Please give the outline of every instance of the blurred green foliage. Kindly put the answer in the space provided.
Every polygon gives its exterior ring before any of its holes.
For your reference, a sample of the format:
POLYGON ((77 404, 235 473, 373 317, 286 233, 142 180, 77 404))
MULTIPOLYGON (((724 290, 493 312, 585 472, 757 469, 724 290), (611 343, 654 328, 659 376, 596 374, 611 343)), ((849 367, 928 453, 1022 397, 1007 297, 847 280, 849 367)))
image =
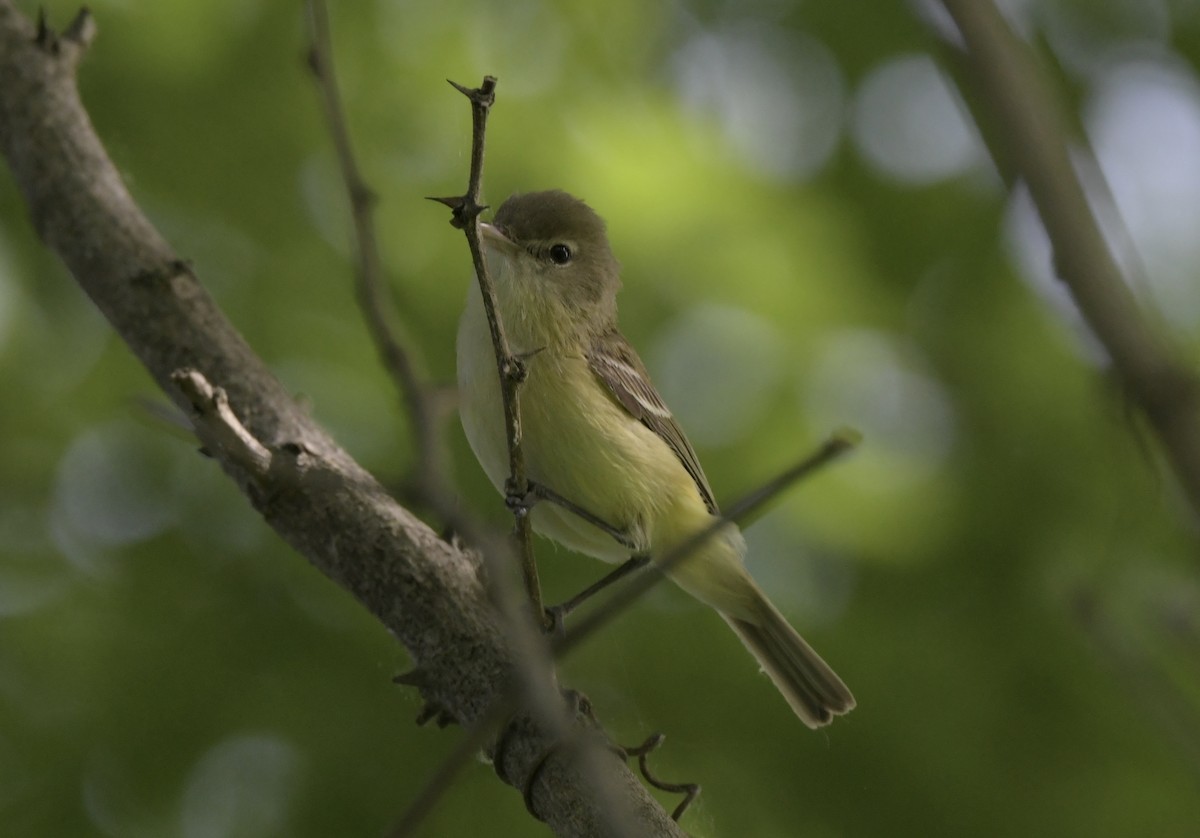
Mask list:
MULTIPOLYGON (((365 172, 380 197, 378 219, 397 304, 431 377, 452 380, 454 327, 470 271, 462 240, 424 195, 453 194, 465 182, 469 111, 443 80, 501 79, 488 142, 487 198, 556 185, 587 198, 607 220, 625 275, 622 323, 696 441, 717 494, 727 501, 779 470, 840 424, 861 428, 867 440, 857 457, 795 490, 749 532, 755 575, 854 689, 860 709, 817 735, 800 726, 718 619, 674 590, 660 590, 565 664, 564 681, 589 693, 610 731, 631 744, 660 729, 669 739, 652 761, 659 775, 705 786, 684 825, 697 835, 1192 835, 1200 818, 1200 594, 1192 519, 1060 292, 1036 276, 1037 241, 1019 233, 1028 209, 1009 199, 933 64, 932 4, 749 2, 454 2, 333 4, 336 62, 365 172)), ((10 179, 0 184, 0 819, 4 834, 38 836, 310 836, 382 834, 459 736, 413 726, 417 696, 389 684, 406 656, 354 602, 282 545, 195 447, 145 418, 136 401, 157 397, 148 378, 32 232, 10 179)), ((347 210, 310 79, 300 2, 96 3, 100 34, 80 78, 97 129, 142 204, 264 358, 368 469, 399 486, 410 460, 405 422, 352 303, 347 210)), ((1084 1, 1005 4, 1047 54, 1079 121, 1121 103, 1122 66, 1156 67, 1164 143, 1105 160, 1114 190, 1200 132, 1194 66, 1200 51, 1200 17, 1194 3, 1084 1)), ((429 835, 539 835, 516 795, 480 764, 466 771, 423 830, 429 835)), ((1188 243, 1145 238, 1134 214, 1129 228, 1148 247, 1146 300, 1165 298, 1181 346, 1194 357, 1200 310, 1185 303, 1198 262, 1188 243)), ((447 428, 464 502, 500 522, 505 514, 451 421, 447 428)), ((553 600, 595 578, 604 568, 541 543, 543 577, 553 600)), ((1156 208, 1189 219, 1189 168, 1178 164, 1167 182, 1136 180, 1156 208)), ((50 0, 49 20, 64 25, 75 4, 50 0)))

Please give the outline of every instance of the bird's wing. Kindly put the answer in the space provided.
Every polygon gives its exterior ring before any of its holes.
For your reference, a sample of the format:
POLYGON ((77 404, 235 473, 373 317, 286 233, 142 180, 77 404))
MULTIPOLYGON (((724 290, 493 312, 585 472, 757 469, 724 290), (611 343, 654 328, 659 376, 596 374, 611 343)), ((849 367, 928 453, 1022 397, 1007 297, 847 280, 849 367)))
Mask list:
POLYGON ((667 444, 693 479, 706 506, 713 515, 718 514, 718 507, 713 493, 693 448, 652 383, 643 363, 627 340, 615 329, 595 338, 587 354, 588 364, 592 372, 605 386, 620 405, 667 444))

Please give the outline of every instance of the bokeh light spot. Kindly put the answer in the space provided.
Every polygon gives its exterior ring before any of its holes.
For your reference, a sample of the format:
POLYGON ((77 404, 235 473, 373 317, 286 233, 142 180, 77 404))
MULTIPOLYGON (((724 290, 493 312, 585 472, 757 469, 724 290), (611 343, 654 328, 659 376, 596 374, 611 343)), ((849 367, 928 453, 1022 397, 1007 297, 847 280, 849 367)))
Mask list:
POLYGON ((747 164, 764 173, 778 177, 801 178, 811 175, 829 159, 840 137, 844 104, 844 82, 835 58, 824 45, 810 37, 744 24, 701 32, 685 44, 674 57, 674 70, 680 97, 689 108, 715 114, 730 141, 747 164))
POLYGON ((953 85, 927 54, 913 54, 892 59, 877 68, 863 81, 854 102, 852 129, 854 140, 864 158, 883 173, 898 180, 911 183, 929 183, 961 174, 979 164, 984 158, 982 146, 953 85))
POLYGON ((684 425, 691 440, 698 445, 722 445, 735 441, 750 431, 761 416, 780 378, 782 342, 770 323, 749 312, 731 307, 699 306, 686 312, 667 328, 654 345, 648 361, 664 399, 684 425))

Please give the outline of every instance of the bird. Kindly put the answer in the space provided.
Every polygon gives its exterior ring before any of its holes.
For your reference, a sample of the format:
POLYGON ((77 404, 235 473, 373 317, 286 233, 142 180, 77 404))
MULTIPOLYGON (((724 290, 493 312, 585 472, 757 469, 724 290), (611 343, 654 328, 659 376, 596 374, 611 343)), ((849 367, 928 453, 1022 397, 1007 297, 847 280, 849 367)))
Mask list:
MULTIPOLYGON (((559 189, 514 194, 502 203, 490 223, 480 222, 481 240, 499 314, 513 355, 524 359, 525 377, 519 392, 524 457, 529 481, 563 503, 539 502, 528 511, 533 530, 579 553, 613 563, 641 556, 655 562, 721 515, 715 497, 692 444, 654 386, 638 354, 618 329, 617 294, 621 286, 620 268, 609 243, 605 222, 587 203, 559 189)), ((684 591, 717 611, 751 653, 799 719, 813 729, 855 708, 855 699, 847 686, 780 613, 745 568, 746 543, 738 527, 729 523, 681 560, 664 567, 665 574, 684 591)), ((456 339, 461 424, 471 448, 491 483, 506 494, 510 465, 497 362, 481 290, 471 282, 456 339)))

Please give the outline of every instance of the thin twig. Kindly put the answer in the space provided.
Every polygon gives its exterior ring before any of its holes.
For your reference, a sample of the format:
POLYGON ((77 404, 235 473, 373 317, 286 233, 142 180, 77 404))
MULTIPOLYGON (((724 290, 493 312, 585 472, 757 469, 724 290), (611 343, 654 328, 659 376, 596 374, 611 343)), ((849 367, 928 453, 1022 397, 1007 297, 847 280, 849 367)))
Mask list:
POLYGON ((1069 289, 1086 322, 1107 351, 1121 383, 1149 420, 1195 513, 1200 514, 1200 379, 1180 361, 1175 347, 1152 327, 1129 287, 1107 243, 1077 173, 1062 112, 1029 47, 1014 34, 991 0, 942 0, 964 39, 968 64, 994 119, 982 120, 999 135, 991 147, 1000 149, 1025 181, 1053 246, 1058 274, 1069 289))
MULTIPOLYGON (((403 336, 385 280, 374 222, 375 194, 362 178, 353 147, 336 77, 328 13, 324 0, 308 0, 307 7, 311 41, 307 63, 314 76, 344 184, 348 193, 357 249, 356 298, 380 357, 406 410, 412 427, 417 483, 428 500, 442 500, 446 494, 443 485, 445 471, 433 392, 420 373, 414 360, 416 353, 403 336)), ((432 506, 441 507, 447 504, 433 501, 432 506)))
POLYGON ((701 788, 697 783, 673 783, 662 780, 649 769, 648 755, 658 749, 665 740, 665 735, 657 732, 650 735, 641 745, 631 748, 622 748, 625 757, 637 757, 639 769, 644 779, 655 788, 669 793, 682 794, 683 798, 672 812, 672 819, 678 821, 700 794, 701 788))
POLYGON ((271 452, 248 432, 231 409, 226 392, 219 387, 214 387, 203 374, 193 369, 182 369, 173 374, 172 379, 193 408, 189 418, 194 431, 207 445, 220 450, 232 460, 243 466, 247 472, 261 479, 269 472, 272 457, 271 452))
MULTIPOLYGON (((487 118, 495 99, 496 77, 485 76, 479 88, 469 88, 452 81, 448 82, 472 102, 472 141, 471 164, 467 192, 461 196, 431 199, 451 207, 453 213, 452 224, 465 232, 481 293, 496 359, 502 399, 510 466, 510 476, 506 486, 508 494, 524 498, 530 490, 523 450, 519 390, 526 374, 525 364, 512 353, 498 308, 495 291, 482 250, 478 218, 486 206, 480 204, 480 196, 485 146, 487 118)), ((534 613, 545 624, 540 584, 532 543, 532 535, 527 510, 514 508, 513 538, 527 594, 534 613)))
POLYGON ((553 647, 556 659, 560 659, 630 606, 658 583, 670 569, 686 558, 721 530, 753 514, 790 486, 852 450, 861 441, 861 436, 850 428, 834 432, 817 450, 758 488, 750 492, 731 505, 725 513, 650 564, 650 571, 638 574, 595 611, 582 620, 565 635, 558 638, 553 647))

